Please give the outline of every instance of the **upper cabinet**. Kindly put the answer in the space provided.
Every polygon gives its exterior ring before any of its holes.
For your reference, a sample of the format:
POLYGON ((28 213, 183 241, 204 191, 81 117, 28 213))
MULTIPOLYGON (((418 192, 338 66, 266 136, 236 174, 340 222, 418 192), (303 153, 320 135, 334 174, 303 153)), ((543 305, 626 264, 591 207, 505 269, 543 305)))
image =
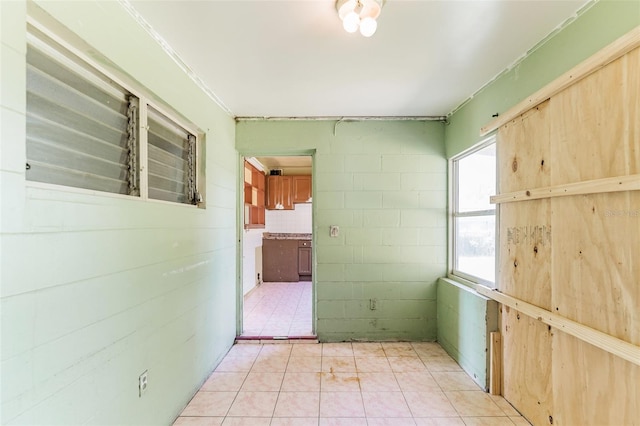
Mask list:
POLYGON ((266 208, 272 210, 293 210, 292 191, 292 176, 269 175, 267 179, 267 199, 266 208))
POLYGON ((251 164, 245 160, 244 167, 244 223, 245 229, 256 228, 265 228, 265 175, 251 164))
POLYGON ((308 203, 312 201, 312 192, 311 175, 305 176, 292 176, 293 192, 292 198, 294 203, 308 203))
POLYGON ((312 200, 312 187, 310 175, 302 176, 292 176, 270 175, 267 178, 267 197, 266 208, 272 210, 292 210, 294 207, 294 203, 310 203, 312 200))

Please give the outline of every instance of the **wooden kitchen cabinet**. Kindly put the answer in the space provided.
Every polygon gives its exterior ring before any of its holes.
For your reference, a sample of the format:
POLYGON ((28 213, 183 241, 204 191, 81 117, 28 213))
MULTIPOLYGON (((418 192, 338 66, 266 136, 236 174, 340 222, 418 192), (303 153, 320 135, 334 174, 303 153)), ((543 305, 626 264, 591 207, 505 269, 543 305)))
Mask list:
POLYGON ((293 210, 292 191, 292 176, 271 175, 267 177, 267 197, 266 208, 272 210, 293 210))
POLYGON ((263 244, 262 248, 263 256, 263 282, 299 282, 298 265, 298 240, 286 239, 263 239, 263 244))
POLYGON ((312 183, 310 174, 305 176, 292 176, 293 194, 293 203, 306 203, 311 202, 312 198, 312 183))
POLYGON ((260 228, 265 228, 265 175, 251 164, 245 160, 244 165, 244 225, 245 229, 260 228))
POLYGON ((298 243, 298 269, 299 281, 311 281, 312 273, 312 248, 311 241, 299 240, 298 243))

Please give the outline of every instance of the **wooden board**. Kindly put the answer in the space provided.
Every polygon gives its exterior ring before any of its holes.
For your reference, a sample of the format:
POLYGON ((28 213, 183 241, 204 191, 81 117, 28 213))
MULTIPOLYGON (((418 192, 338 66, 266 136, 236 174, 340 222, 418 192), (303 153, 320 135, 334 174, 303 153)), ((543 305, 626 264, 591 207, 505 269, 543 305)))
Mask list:
POLYGON ((510 194, 499 202, 499 290, 516 306, 520 305, 533 317, 503 305, 501 315, 503 355, 503 396, 533 423, 561 425, 640 424, 640 366, 625 353, 636 353, 640 344, 640 193, 637 189, 640 168, 640 48, 634 48, 618 59, 613 58, 593 72, 585 73, 577 83, 553 92, 549 100, 517 117, 504 122, 498 133, 499 194, 510 194), (559 193, 563 188, 591 186, 589 191, 545 197, 541 189, 557 188, 559 193), (624 181, 629 190, 610 191, 615 178, 624 181), (532 313, 536 310, 553 314, 547 325, 532 313), (561 331, 563 322, 578 330, 572 335, 561 331), (535 193, 535 200, 525 199, 517 194, 522 191, 535 193))
POLYGON ((502 323, 501 327, 503 351, 503 395, 522 415, 535 425, 542 425, 549 424, 548 417, 553 415, 552 368, 552 344, 550 327, 509 307, 502 306, 502 323))

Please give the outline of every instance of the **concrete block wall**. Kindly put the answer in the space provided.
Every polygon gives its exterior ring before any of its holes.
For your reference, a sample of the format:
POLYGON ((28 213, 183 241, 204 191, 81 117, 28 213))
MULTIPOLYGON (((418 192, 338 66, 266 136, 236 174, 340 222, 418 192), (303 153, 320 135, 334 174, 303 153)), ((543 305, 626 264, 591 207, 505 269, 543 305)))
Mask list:
POLYGON ((446 164, 443 141, 444 124, 436 122, 416 121, 371 121, 349 122, 292 120, 288 121, 240 121, 237 126, 236 146, 241 155, 313 154, 314 272, 318 338, 323 341, 364 340, 436 340, 436 280, 446 274, 446 164), (329 235, 330 225, 339 225, 339 234, 336 238, 329 235))

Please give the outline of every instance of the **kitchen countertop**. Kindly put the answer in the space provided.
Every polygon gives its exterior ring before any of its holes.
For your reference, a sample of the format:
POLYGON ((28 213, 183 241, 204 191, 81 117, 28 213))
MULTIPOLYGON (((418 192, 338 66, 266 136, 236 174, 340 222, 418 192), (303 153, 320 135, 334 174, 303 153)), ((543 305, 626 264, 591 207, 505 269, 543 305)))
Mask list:
POLYGON ((312 240, 312 233, 274 233, 264 232, 263 235, 263 239, 284 240, 312 240))

